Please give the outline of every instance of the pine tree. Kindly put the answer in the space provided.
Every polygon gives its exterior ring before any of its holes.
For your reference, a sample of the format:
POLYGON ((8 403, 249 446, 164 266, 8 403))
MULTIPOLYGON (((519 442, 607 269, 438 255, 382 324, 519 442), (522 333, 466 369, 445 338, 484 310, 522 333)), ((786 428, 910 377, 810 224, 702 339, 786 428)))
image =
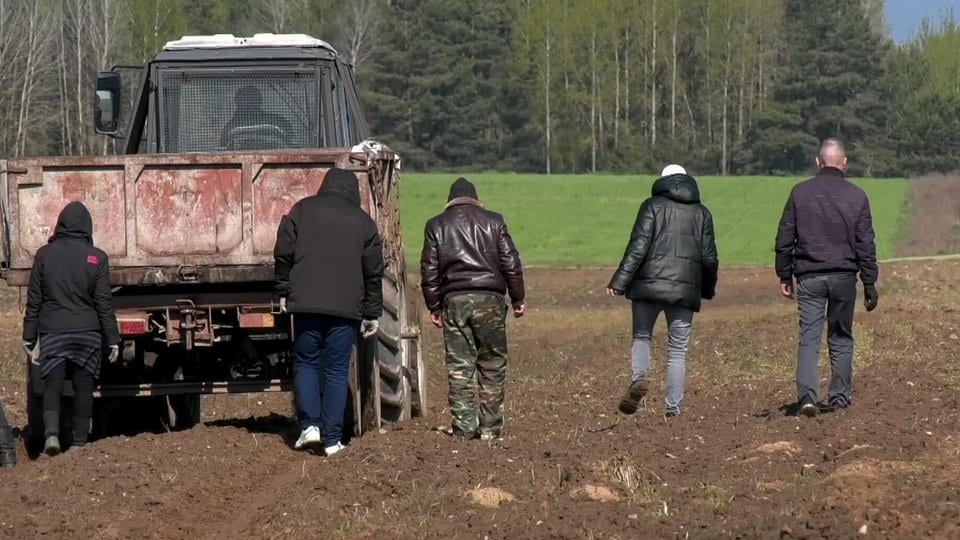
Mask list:
POLYGON ((881 158, 882 147, 869 144, 881 136, 887 111, 880 97, 881 83, 885 74, 884 57, 887 45, 870 19, 862 1, 838 0, 787 0, 783 31, 786 38, 781 55, 785 60, 780 67, 780 79, 774 90, 772 105, 759 119, 750 139, 755 169, 774 173, 808 169, 819 142, 829 137, 838 137, 847 145, 851 174, 862 174, 881 158))
POLYGON ((401 23, 387 25, 372 63, 374 69, 366 74, 367 90, 364 102, 374 134, 406 154, 405 159, 414 166, 452 168, 495 164, 501 158, 506 138, 503 125, 505 111, 501 105, 508 89, 509 25, 506 4, 497 0, 430 0, 418 1, 400 0, 392 3, 390 18, 401 23))

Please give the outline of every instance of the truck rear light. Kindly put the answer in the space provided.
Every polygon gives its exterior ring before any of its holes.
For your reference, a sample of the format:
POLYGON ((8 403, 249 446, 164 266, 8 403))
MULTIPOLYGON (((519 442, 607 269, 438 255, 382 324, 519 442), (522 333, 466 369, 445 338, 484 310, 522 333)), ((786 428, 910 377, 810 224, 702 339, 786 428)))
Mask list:
POLYGON ((119 331, 121 335, 140 335, 147 334, 150 328, 149 323, 149 316, 145 313, 118 313, 117 316, 119 331))
POLYGON ((272 312, 270 314, 270 308, 263 308, 257 307, 255 308, 240 308, 240 328, 273 328, 275 323, 272 312))

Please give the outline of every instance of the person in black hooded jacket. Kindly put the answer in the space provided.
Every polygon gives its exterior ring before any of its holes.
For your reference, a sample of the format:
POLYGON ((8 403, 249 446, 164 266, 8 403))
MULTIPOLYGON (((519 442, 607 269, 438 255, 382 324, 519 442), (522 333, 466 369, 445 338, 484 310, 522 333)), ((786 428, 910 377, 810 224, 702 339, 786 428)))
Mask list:
POLYGON ((633 414, 648 390, 647 375, 650 363, 650 342, 653 329, 660 312, 665 312, 669 326, 665 412, 668 417, 679 415, 684 389, 686 351, 691 334, 693 314, 701 310, 701 300, 714 298, 718 269, 718 258, 711 212, 701 202, 697 181, 678 165, 667 165, 653 185, 651 197, 641 203, 623 259, 608 285, 608 293, 612 298, 623 294, 632 301, 633 326, 632 369, 631 382, 618 407, 625 414, 633 414))
POLYGON ((65 379, 72 379, 74 391, 74 419, 73 446, 81 446, 87 442, 92 414, 94 381, 99 377, 102 349, 109 349, 108 360, 113 363, 118 358, 120 338, 115 313, 113 309, 108 256, 92 244, 92 216, 81 202, 70 202, 60 213, 54 234, 36 253, 31 271, 23 327, 24 350, 34 363, 38 363, 44 384, 43 411, 45 441, 44 452, 50 456, 60 452, 59 429, 60 405, 65 379))
POLYGON ((383 265, 382 242, 375 221, 362 209, 358 180, 352 171, 332 167, 326 174, 319 193, 296 202, 279 224, 275 249, 275 291, 282 310, 294 314, 294 379, 296 400, 302 432, 295 444, 296 449, 322 444, 325 454, 331 455, 343 448, 341 441, 344 411, 346 406, 351 352, 359 330, 365 339, 377 335, 382 308, 382 288, 383 265))

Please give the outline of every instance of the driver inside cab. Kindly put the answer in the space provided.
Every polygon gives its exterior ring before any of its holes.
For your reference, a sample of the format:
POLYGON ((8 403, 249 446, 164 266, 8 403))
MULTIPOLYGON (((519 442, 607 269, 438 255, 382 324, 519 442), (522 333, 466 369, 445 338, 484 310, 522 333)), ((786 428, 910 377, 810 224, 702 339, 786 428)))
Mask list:
POLYGON ((246 85, 239 88, 234 96, 235 104, 234 114, 224 127, 221 134, 221 147, 228 150, 249 150, 282 148, 287 146, 287 139, 292 133, 292 127, 289 121, 281 115, 262 108, 263 100, 262 94, 255 86, 246 85))

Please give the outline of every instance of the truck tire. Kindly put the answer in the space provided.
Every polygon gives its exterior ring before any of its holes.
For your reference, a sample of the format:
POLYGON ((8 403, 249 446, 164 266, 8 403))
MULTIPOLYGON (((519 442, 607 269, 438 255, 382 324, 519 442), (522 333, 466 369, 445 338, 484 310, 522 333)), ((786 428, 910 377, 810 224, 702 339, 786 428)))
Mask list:
POLYGON ((411 408, 410 359, 403 342, 403 326, 406 316, 405 280, 392 269, 388 267, 384 273, 382 282, 383 296, 383 312, 373 354, 376 360, 374 364, 377 370, 377 396, 379 400, 379 420, 381 425, 395 423, 411 417, 411 408))
MULTIPOLYGON (((383 314, 380 320, 380 330, 377 336, 375 354, 378 377, 379 418, 380 424, 397 422, 426 414, 426 404, 425 371, 422 367, 422 354, 420 345, 418 303, 407 295, 406 278, 405 273, 396 268, 389 267, 385 270, 382 282, 383 294, 383 314)), ((397 266, 403 267, 402 258, 397 266)))
MULTIPOLYGON (((169 429, 178 431, 192 428, 199 423, 201 415, 201 396, 196 394, 172 394, 163 398, 165 408, 164 420, 169 429)), ((186 363, 186 352, 179 349, 171 349, 161 353, 156 360, 161 372, 167 374, 163 377, 170 380, 164 382, 174 382, 183 380, 183 367, 186 363)))
POLYGON ((195 394, 167 395, 167 416, 168 424, 172 430, 185 430, 193 428, 200 422, 201 416, 201 396, 195 394))

